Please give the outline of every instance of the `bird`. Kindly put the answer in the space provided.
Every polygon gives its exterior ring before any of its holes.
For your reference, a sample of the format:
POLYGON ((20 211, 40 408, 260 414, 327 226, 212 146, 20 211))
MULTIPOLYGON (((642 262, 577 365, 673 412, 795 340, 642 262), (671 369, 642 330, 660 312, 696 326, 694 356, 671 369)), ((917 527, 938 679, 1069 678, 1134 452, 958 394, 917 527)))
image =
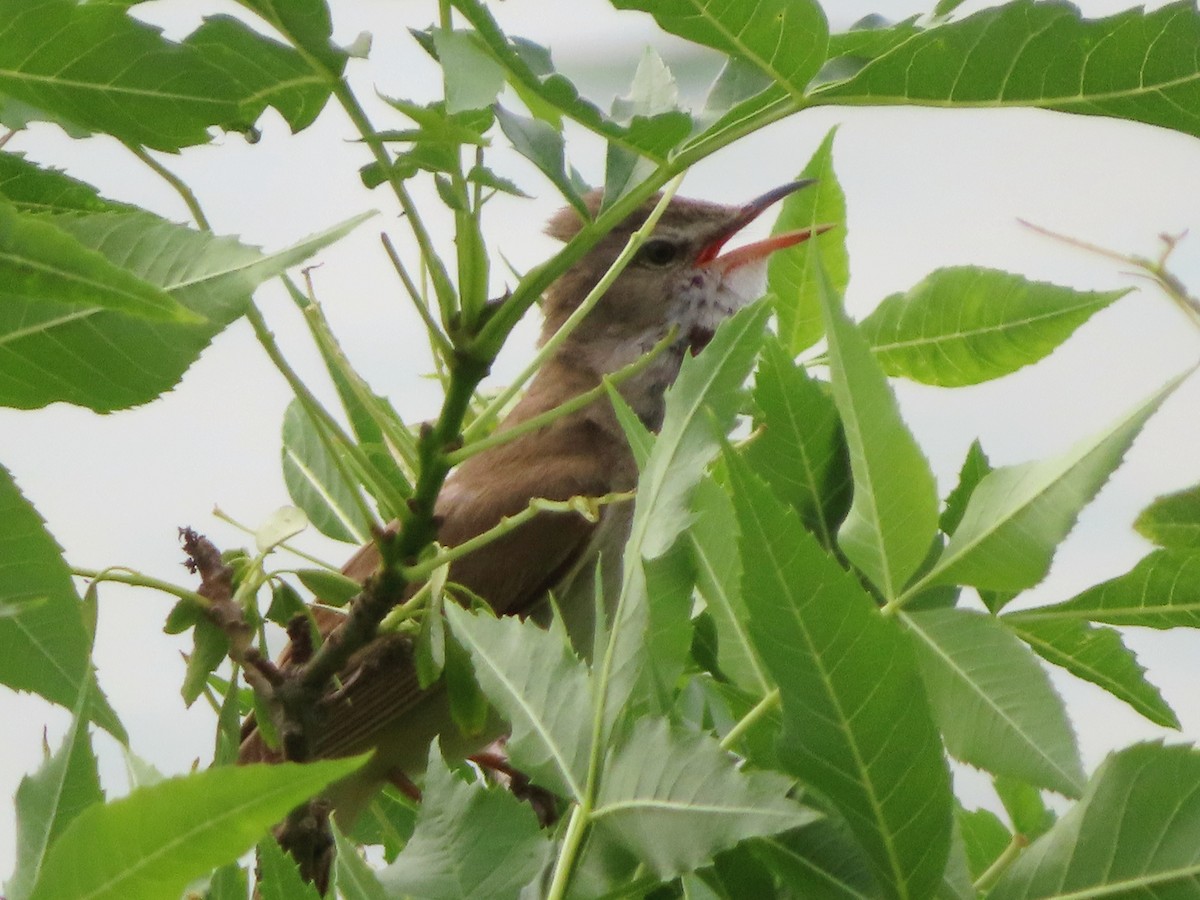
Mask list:
MULTIPOLYGON (((769 254, 809 239, 829 226, 784 232, 724 253, 725 243, 779 200, 813 183, 810 179, 786 183, 744 204, 730 205, 673 196, 646 241, 598 302, 539 369, 526 392, 496 430, 503 433, 599 385, 603 378, 636 361, 672 333, 673 341, 647 365, 619 385, 620 394, 649 430, 658 430, 664 415, 664 393, 678 375, 684 356, 702 351, 723 319, 761 296, 769 254)), ((373 751, 370 761, 356 774, 332 787, 327 797, 343 827, 347 827, 386 782, 409 783, 424 770, 430 743, 437 737, 446 756, 467 757, 503 734, 505 725, 493 716, 478 734, 462 735, 452 723, 445 687, 439 683, 420 688, 409 637, 381 634, 348 664, 339 689, 323 707, 313 755, 328 758, 373 751)), ((610 401, 604 396, 550 424, 467 458, 447 479, 436 501, 437 541, 444 547, 455 547, 527 508, 533 498, 559 501, 635 490, 637 479, 636 461, 610 401)), ((620 552, 629 530, 630 503, 606 505, 595 522, 571 511, 545 510, 507 534, 453 562, 447 580, 488 603, 497 615, 537 616, 544 613, 551 590, 575 646, 584 654, 590 647, 593 567, 600 558, 608 584, 619 576, 620 552)), ((643 226, 661 198, 650 197, 607 234, 550 286, 542 299, 542 343, 554 335, 612 265, 635 231, 643 226)), ((585 219, 570 205, 550 218, 545 233, 566 243, 582 229, 585 219)), ((240 763, 278 760, 249 719, 239 753, 240 763)), ((380 566, 375 544, 362 547, 344 566, 344 575, 362 582, 380 566)), ((344 618, 340 611, 318 606, 313 609, 319 631, 329 634, 344 618)), ((583 198, 591 218, 599 212, 603 196, 596 190, 583 198)))

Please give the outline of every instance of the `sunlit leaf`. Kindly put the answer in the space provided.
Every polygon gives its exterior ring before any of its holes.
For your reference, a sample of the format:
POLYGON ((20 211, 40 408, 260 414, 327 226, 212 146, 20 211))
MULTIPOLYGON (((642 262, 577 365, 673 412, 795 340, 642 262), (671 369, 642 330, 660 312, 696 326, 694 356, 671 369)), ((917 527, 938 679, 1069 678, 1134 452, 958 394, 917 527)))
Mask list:
POLYGON ((1200 485, 1185 490, 1159 497, 1139 514, 1134 526, 1139 533, 1159 546, 1174 549, 1200 551, 1200 485))
POLYGON ((846 245, 846 210, 845 197, 833 166, 833 147, 836 130, 831 128, 798 177, 816 179, 817 183, 785 198, 773 228, 774 233, 826 225, 838 226, 833 231, 771 255, 768 265, 768 290, 774 299, 779 323, 778 334, 785 347, 794 356, 814 344, 824 332, 821 309, 819 276, 815 261, 817 257, 833 288, 839 295, 844 292, 849 278, 849 260, 846 245))
POLYGON ((1094 314, 1129 291, 1089 292, 1025 279, 1018 275, 979 267, 960 267, 937 270, 908 292, 887 297, 859 326, 886 374, 905 377, 924 383, 950 387, 969 385, 1004 376, 1045 357, 1094 314))
MULTIPOLYGON (((0 466, 0 602, 20 607, 14 615, 0 616, 0 683, 14 690, 34 692, 48 701, 70 708, 93 677, 90 659, 91 639, 84 624, 83 608, 60 550, 35 508, 25 499, 7 471, 0 466)), ((91 719, 124 742, 128 739, 122 726, 99 690, 92 694, 91 719)))
POLYGON ((930 466, 902 419, 893 393, 865 341, 847 315, 827 279, 821 278, 819 294, 828 342, 833 395, 841 417, 849 452, 854 484, 853 504, 837 535, 842 552, 890 599, 896 597, 927 555, 937 529, 937 503, 936 488, 930 466))
POLYGON ((1127 119, 1157 125, 1196 135, 1200 128, 1200 14, 1191 0, 1180 0, 1149 12, 1134 8, 1106 18, 1086 19, 1075 5, 1017 0, 916 34, 870 62, 848 81, 827 86, 812 97, 818 103, 928 104, 993 108, 1030 107, 1127 119))
POLYGON ((243 854, 292 808, 363 763, 361 757, 302 765, 288 764, 224 767, 166 780, 109 803, 92 805, 73 820, 52 848, 30 900, 160 900, 178 895, 190 881, 243 854))
POLYGON ((938 563, 922 580, 924 584, 955 583, 1002 591, 1020 591, 1043 579, 1057 547, 1073 525, 1080 511, 1092 499, 1118 465, 1146 421, 1190 372, 1176 378, 1102 432, 1079 442, 1064 455, 1046 460, 999 468, 984 477, 972 494, 962 519, 938 563))
POLYGON ((1022 626, 1034 622, 1052 622, 1057 620, 1103 622, 1112 625, 1130 625, 1164 629, 1178 627, 1200 628, 1200 552, 1158 550, 1145 557, 1129 572, 1089 588, 1065 602, 1035 608, 1005 617, 1022 626))

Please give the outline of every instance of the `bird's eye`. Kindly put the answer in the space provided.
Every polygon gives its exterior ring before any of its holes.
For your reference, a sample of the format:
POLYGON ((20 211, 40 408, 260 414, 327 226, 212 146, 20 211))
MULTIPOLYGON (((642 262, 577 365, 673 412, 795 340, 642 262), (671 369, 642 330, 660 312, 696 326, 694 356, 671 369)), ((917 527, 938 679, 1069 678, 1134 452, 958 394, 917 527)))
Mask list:
POLYGON ((652 267, 664 267, 670 265, 678 259, 681 249, 680 245, 672 241, 663 239, 651 239, 644 244, 638 254, 639 261, 652 267))

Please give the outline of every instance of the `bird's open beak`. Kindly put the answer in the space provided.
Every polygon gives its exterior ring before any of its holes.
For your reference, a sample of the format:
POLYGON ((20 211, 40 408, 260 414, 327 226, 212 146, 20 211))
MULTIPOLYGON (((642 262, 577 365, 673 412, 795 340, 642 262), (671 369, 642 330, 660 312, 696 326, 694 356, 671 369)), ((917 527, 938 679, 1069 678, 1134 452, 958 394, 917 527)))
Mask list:
POLYGON ((697 263, 725 273, 762 259, 774 251, 798 244, 833 228, 834 224, 821 224, 808 228, 785 232, 737 248, 723 255, 719 254, 727 241, 770 207, 783 198, 815 183, 815 179, 803 179, 783 185, 765 193, 744 205, 735 217, 716 239, 701 251, 697 259, 697 263))

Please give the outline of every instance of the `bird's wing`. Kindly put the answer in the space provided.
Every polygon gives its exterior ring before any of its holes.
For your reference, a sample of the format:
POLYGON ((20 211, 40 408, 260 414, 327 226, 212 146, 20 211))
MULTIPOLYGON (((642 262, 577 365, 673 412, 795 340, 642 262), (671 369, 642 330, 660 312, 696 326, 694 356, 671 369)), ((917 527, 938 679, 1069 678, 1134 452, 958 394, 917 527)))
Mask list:
MULTIPOLYGON (((612 490, 612 479, 594 445, 541 440, 537 457, 517 452, 483 454, 466 462, 442 490, 437 505, 440 544, 450 548, 478 535, 528 507, 531 498, 565 500, 575 496, 598 496, 612 490), (552 452, 561 443, 563 452, 552 452)), ((596 526, 575 512, 543 511, 512 531, 457 560, 450 566, 449 579, 488 601, 501 614, 525 614, 537 607, 546 593, 582 560, 596 526)), ((318 757, 346 756, 371 746, 380 731, 404 716, 428 695, 418 684, 410 642, 398 635, 381 637, 361 652, 342 675, 342 686, 324 706, 325 725, 316 741, 318 757)), ((345 573, 361 581, 379 565, 375 545, 367 545, 346 564, 345 573)), ((257 732, 246 730, 240 757, 244 762, 270 758, 257 732)), ((342 621, 340 612, 318 608, 321 631, 327 634, 342 621)))

